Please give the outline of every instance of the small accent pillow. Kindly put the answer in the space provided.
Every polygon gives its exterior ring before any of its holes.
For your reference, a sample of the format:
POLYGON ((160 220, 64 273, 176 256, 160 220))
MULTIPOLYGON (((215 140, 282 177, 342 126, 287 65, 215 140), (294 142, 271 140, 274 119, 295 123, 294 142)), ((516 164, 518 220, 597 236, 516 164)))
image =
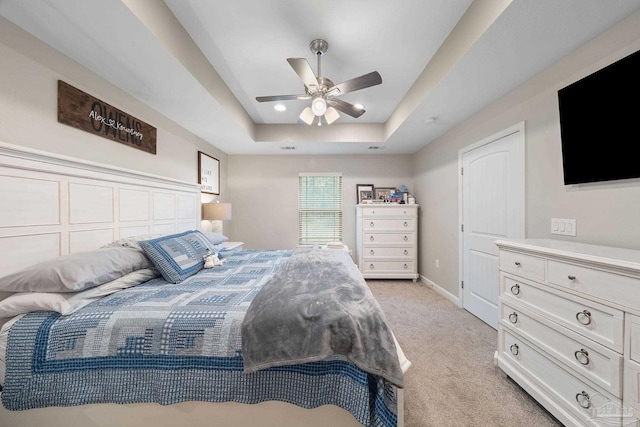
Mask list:
POLYGON ((204 264, 203 257, 208 254, 215 252, 213 246, 207 238, 202 232, 195 230, 191 230, 183 233, 166 236, 150 240, 138 242, 139 244, 161 274, 168 282, 176 284, 181 282, 192 275, 203 269, 204 264))
POLYGON ((76 292, 88 288, 94 287, 121 277, 134 271, 150 267, 151 263, 143 251, 137 249, 121 247, 114 247, 70 254, 37 264, 24 270, 11 274, 0 279, 0 291, 19 292, 76 292))
POLYGON ((208 239, 211 243, 213 245, 218 245, 228 241, 228 237, 220 233, 210 232, 202 232, 208 239))

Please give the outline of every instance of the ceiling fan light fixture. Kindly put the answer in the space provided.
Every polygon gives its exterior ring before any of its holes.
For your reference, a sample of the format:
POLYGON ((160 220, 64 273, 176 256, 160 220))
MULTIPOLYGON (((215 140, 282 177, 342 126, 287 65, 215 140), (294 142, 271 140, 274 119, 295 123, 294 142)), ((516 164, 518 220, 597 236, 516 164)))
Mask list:
POLYGON ((306 124, 311 125, 316 117, 310 107, 306 107, 302 112, 299 117, 299 119, 306 123, 306 124))
POLYGON ((311 107, 314 114, 319 117, 324 115, 327 110, 327 105, 326 101, 323 97, 319 96, 318 96, 313 99, 312 103, 312 107, 311 107))
POLYGON ((340 116, 338 112, 335 108, 331 107, 328 107, 324 116, 324 117, 328 125, 332 124, 335 120, 337 120, 340 116))

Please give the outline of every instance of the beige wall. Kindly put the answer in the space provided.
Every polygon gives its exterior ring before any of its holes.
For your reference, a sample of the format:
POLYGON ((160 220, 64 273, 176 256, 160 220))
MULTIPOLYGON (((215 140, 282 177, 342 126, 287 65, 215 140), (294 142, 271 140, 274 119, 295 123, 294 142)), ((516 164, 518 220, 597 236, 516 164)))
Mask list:
MULTIPOLYGON (((640 249, 640 179, 586 185, 568 186, 563 185, 559 116, 557 104, 557 90, 631 53, 640 49, 640 13, 637 13, 483 110, 423 149, 414 158, 414 180, 417 196, 425 211, 420 223, 420 274, 457 298, 459 285, 458 156, 458 150, 519 122, 525 121, 526 165, 526 238, 552 238, 572 241, 640 249), (550 222, 551 218, 575 218, 577 222, 577 237, 550 235, 550 222), (435 258, 440 260, 440 268, 435 268, 435 258)), ((603 149, 608 149, 607 141, 585 142, 600 143, 603 149)), ((627 145, 637 144, 637 139, 627 145)))
POLYGON ((298 219, 297 215, 298 173, 341 172, 343 177, 343 221, 344 243, 350 246, 355 257, 355 222, 356 184, 373 184, 379 187, 397 187, 404 183, 413 192, 413 184, 410 155, 329 155, 319 156, 297 155, 263 156, 229 155, 229 198, 233 204, 233 219, 224 223, 224 233, 234 240, 244 241, 247 248, 262 249, 287 249, 296 247, 298 219))
MULTIPOLYGON (((0 17, 0 141, 111 165, 191 182, 197 182, 197 150, 203 151, 221 160, 221 184, 222 196, 226 188, 226 154, 197 137, 129 95, 4 19, 0 17), (157 154, 155 155, 61 124, 57 122, 57 80, 62 80, 144 121, 157 128, 157 154)), ((212 196, 204 196, 207 201, 212 196)))

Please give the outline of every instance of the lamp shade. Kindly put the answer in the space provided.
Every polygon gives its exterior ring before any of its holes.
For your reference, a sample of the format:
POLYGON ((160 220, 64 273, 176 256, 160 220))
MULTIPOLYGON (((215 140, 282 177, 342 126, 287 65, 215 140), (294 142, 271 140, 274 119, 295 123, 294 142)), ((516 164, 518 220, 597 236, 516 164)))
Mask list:
POLYGON ((232 207, 231 203, 207 203, 203 205, 203 220, 230 220, 232 217, 232 207))

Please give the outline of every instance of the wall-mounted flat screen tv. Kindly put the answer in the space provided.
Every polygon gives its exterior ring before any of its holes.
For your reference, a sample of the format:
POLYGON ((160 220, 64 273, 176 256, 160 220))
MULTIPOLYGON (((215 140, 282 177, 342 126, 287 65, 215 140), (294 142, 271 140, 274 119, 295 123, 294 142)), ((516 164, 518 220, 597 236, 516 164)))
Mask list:
POLYGON ((640 177, 640 157, 636 154, 640 148, 640 50, 558 91, 564 179, 565 185, 615 180, 640 177))

